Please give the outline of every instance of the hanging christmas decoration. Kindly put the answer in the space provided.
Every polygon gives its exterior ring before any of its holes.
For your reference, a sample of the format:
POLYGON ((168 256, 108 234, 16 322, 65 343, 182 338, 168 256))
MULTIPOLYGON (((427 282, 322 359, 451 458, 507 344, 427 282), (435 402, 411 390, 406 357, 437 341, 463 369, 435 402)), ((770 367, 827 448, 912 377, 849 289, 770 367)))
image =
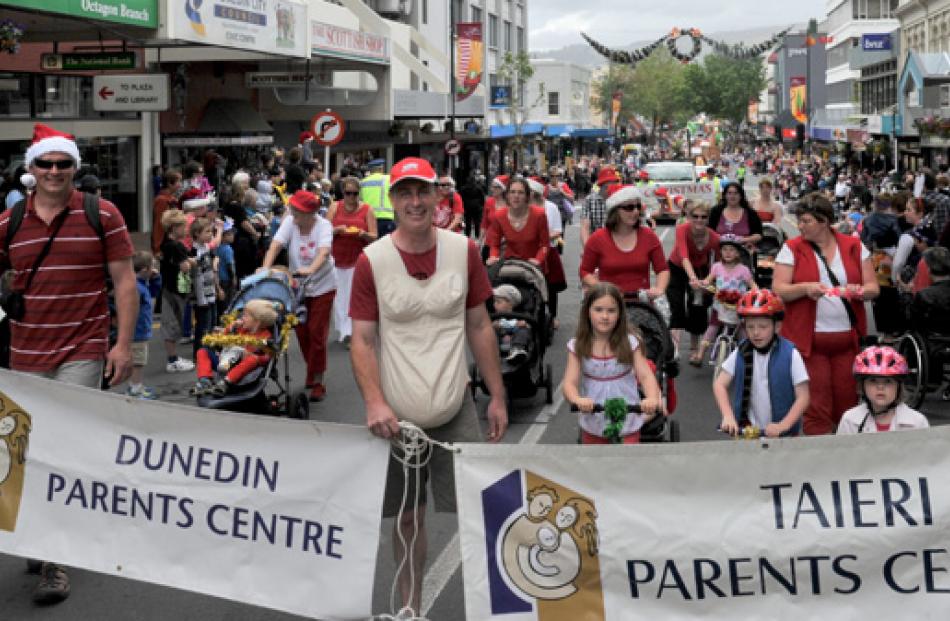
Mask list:
POLYGON ((598 42, 582 32, 581 36, 599 53, 612 62, 629 64, 633 65, 649 56, 660 45, 665 43, 671 55, 685 64, 696 59, 701 52, 703 43, 707 44, 715 53, 740 60, 748 59, 761 55, 773 47, 789 32, 790 28, 784 29, 767 40, 748 47, 742 44, 730 44, 707 37, 697 28, 684 28, 674 27, 668 33, 647 46, 630 51, 612 49, 598 42), (693 47, 687 52, 681 52, 676 42, 683 37, 690 37, 693 47))
POLYGON ((11 54, 16 54, 19 50, 21 40, 25 31, 24 27, 9 19, 3 19, 0 23, 0 52, 5 52, 11 54))

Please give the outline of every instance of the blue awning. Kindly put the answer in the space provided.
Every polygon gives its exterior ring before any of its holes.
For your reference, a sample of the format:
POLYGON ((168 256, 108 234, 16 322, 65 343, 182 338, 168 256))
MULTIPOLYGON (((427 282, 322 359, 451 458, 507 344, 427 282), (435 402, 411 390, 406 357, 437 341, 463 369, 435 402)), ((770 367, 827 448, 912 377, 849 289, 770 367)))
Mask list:
POLYGON ((544 135, 548 137, 558 137, 564 134, 570 135, 576 130, 575 126, 568 124, 555 124, 553 125, 548 125, 544 127, 544 135))
POLYGON ((607 138, 609 135, 609 130, 606 128, 588 128, 584 129, 577 129, 571 134, 575 138, 607 138))
MULTIPOLYGON (((516 133, 516 129, 514 125, 490 125, 490 138, 503 138, 514 137, 516 133)), ((521 128, 521 135, 530 135, 541 134, 544 128, 542 124, 538 123, 524 123, 521 128)))
POLYGON ((822 141, 833 141, 832 131, 830 128, 826 128, 816 127, 813 126, 811 129, 811 138, 822 141))

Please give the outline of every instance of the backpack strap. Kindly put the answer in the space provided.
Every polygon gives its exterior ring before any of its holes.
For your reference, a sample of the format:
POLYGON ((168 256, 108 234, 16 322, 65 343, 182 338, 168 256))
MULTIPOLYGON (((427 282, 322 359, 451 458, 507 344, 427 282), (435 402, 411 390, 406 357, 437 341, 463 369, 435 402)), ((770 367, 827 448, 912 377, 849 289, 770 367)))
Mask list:
POLYGON ((20 199, 11 209, 10 218, 8 222, 6 233, 5 244, 4 249, 9 259, 9 249, 12 243, 13 239, 21 224, 25 215, 26 207, 26 199, 20 199))
POLYGON ((84 193, 83 200, 83 207, 87 221, 96 233, 103 245, 103 251, 105 242, 104 229, 102 225, 99 204, 100 200, 97 195, 89 193, 84 193))

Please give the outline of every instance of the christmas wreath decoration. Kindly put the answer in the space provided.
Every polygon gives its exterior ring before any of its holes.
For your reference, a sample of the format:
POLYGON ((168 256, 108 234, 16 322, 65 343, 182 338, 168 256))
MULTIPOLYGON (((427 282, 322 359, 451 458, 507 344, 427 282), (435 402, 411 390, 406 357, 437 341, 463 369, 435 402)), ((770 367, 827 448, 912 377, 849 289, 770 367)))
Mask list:
POLYGON ((617 444, 622 443, 622 438, 621 433, 628 414, 627 403, 623 397, 605 399, 603 408, 606 421, 604 432, 604 437, 612 443, 617 444))
POLYGON ((671 56, 685 64, 690 62, 698 56, 702 48, 702 42, 701 35, 697 29, 684 29, 674 28, 666 38, 666 44, 671 56), (676 44, 681 37, 688 37, 693 41, 692 49, 687 53, 680 52, 676 44))

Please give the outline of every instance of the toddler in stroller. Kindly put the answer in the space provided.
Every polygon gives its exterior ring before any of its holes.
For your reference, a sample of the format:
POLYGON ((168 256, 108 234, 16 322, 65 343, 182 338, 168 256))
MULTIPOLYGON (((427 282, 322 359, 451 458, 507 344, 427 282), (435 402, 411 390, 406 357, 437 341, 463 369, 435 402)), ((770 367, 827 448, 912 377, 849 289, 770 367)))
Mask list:
POLYGON ((259 299, 247 301, 240 318, 230 323, 220 334, 226 336, 231 335, 239 337, 232 344, 223 346, 219 351, 217 347, 203 346, 197 351, 197 382, 193 392, 197 397, 209 394, 220 397, 226 395, 252 371, 267 364, 272 357, 273 343, 273 328, 278 316, 274 303, 259 299), (214 377, 215 367, 223 376, 215 382, 214 377))
MULTIPOLYGON (((517 366, 528 359, 532 338, 531 330, 526 321, 511 317, 502 316, 493 320, 492 324, 498 337, 500 354, 504 361, 517 366)), ((493 302, 495 312, 502 315, 509 315, 514 312, 515 307, 521 304, 522 298, 521 294, 515 286, 508 284, 503 284, 493 289, 493 302)))

